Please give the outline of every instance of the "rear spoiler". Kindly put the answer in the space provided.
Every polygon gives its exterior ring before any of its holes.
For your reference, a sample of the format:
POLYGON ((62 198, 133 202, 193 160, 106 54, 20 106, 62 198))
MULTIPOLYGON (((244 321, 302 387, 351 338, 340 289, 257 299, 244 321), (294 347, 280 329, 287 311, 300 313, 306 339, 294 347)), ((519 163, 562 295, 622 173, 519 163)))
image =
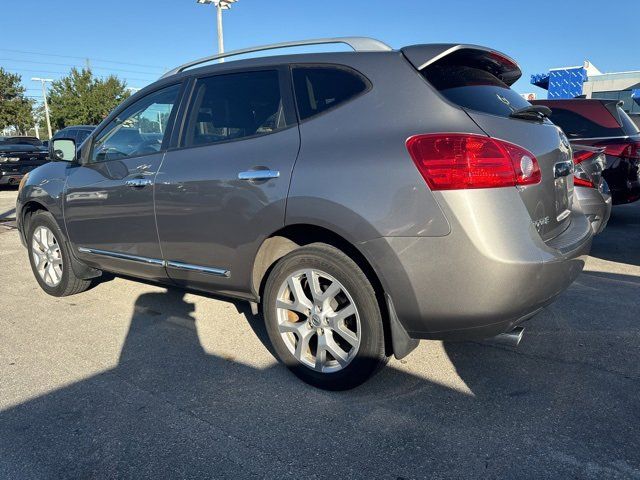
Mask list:
POLYGON ((517 63, 505 54, 485 47, 468 44, 424 44, 404 47, 401 51, 407 59, 416 69, 420 71, 429 66, 440 62, 447 63, 454 62, 458 65, 465 65, 480 68, 492 74, 510 86, 520 78, 522 73, 517 63))

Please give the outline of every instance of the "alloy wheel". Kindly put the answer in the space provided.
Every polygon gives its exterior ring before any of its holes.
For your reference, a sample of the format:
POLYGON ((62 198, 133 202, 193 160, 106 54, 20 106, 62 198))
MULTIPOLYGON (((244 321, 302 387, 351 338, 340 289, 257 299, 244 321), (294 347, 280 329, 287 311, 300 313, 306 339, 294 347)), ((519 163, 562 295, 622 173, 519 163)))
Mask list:
POLYGON ((32 253, 35 266, 40 277, 49 287, 56 287, 62 280, 63 265, 62 254, 59 243, 51 230, 44 226, 38 226, 34 231, 32 238, 32 253))
POLYGON ((336 372, 345 368, 357 354, 361 341, 361 331, 360 318, 357 307, 344 285, 330 275, 317 269, 306 269, 297 271, 288 276, 279 289, 276 302, 278 330, 290 353, 302 364, 313 370, 324 373, 336 372))

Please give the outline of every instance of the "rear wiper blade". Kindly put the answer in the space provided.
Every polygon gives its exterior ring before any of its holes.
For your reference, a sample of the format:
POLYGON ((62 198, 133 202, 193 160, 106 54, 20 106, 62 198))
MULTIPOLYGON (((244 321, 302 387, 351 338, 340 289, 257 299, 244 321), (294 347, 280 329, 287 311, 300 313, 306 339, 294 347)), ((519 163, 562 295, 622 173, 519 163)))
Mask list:
POLYGON ((517 118, 522 118, 526 119, 533 118, 542 120, 543 118, 548 117, 552 114, 552 110, 549 107, 541 105, 530 105, 525 107, 515 110, 510 114, 510 117, 517 118))

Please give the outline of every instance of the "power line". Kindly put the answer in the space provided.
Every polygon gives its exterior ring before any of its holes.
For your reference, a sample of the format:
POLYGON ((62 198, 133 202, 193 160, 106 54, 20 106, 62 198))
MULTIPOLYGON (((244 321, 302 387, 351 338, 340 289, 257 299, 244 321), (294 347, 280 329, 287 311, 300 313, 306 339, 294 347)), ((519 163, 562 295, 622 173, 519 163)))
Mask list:
MULTIPOLYGON (((87 68, 86 66, 82 66, 62 63, 50 62, 27 60, 16 59, 10 58, 0 58, 0 61, 5 61, 23 63, 47 65, 60 66, 76 68, 87 68)), ((140 74, 149 75, 156 75, 157 73, 138 71, 122 69, 107 67, 92 67, 89 69, 94 70, 119 71, 120 72, 140 74)))
MULTIPOLYGON (((65 55, 48 53, 47 53, 19 50, 0 48, 0 51, 4 51, 18 53, 34 55, 53 57, 62 58, 69 58, 85 60, 87 57, 65 55)), ((104 63, 109 63, 125 65, 141 67, 154 68, 166 70, 169 69, 165 66, 153 65, 149 65, 127 62, 116 61, 110 60, 91 58, 91 60, 104 63)))
MULTIPOLYGON (((34 73, 43 74, 64 75, 68 75, 69 71, 62 71, 40 70, 36 70, 24 69, 20 68, 15 71, 22 72, 34 73)), ((154 80, 131 77, 127 76, 122 76, 126 80, 131 80, 139 82, 146 82, 150 83, 154 80)), ((97 79, 98 78, 104 79, 109 77, 109 75, 96 75, 97 79)))

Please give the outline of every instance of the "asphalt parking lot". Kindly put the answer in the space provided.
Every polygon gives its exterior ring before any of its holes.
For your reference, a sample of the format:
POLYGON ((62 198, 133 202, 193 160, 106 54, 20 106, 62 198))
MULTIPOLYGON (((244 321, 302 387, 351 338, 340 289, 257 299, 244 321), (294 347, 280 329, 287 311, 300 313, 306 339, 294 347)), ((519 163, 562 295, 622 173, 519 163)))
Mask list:
POLYGON ((32 276, 26 254, 10 221, 16 192, 5 188, 0 196, 0 479, 60 478, 433 478, 640 478, 640 203, 615 208, 608 229, 596 240, 584 273, 558 301, 529 322, 519 349, 479 342, 461 343, 424 342, 405 361, 392 360, 384 371, 356 390, 337 393, 319 391, 301 383, 273 360, 259 319, 252 316, 246 305, 117 278, 109 278, 82 295, 57 299, 42 293, 32 276))

